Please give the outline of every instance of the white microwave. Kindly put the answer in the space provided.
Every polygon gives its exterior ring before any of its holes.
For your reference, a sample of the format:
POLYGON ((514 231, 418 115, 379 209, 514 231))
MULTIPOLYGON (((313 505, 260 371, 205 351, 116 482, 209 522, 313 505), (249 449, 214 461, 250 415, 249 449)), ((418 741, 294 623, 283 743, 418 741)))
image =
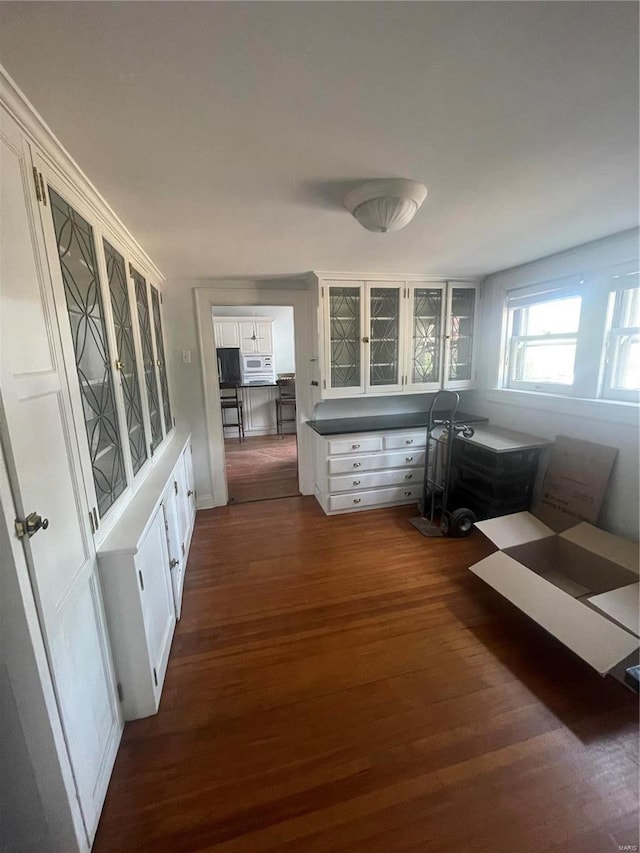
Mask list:
POLYGON ((244 354, 241 356, 242 362, 242 377, 245 384, 253 378, 259 378, 265 381, 275 382, 275 369, 273 355, 269 354, 244 354))

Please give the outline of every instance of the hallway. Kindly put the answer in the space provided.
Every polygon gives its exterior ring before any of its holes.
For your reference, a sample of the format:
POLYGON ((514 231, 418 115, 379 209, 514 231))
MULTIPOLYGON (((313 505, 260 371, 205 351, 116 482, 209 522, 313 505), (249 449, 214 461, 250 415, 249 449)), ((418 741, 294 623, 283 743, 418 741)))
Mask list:
POLYGON ((297 463, 297 438, 295 434, 283 436, 271 435, 245 438, 241 444, 234 438, 225 438, 225 455, 229 500, 229 504, 234 504, 294 496, 299 495, 297 463))

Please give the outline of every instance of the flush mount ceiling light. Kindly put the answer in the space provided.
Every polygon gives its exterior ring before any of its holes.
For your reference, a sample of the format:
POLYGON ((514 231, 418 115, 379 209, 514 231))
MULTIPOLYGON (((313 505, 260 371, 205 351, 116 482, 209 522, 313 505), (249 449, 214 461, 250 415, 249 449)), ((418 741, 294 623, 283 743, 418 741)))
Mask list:
POLYGON ((344 205, 366 230, 383 233, 400 230, 410 222, 427 196, 427 189, 423 184, 407 179, 381 179, 367 182, 354 188, 345 196, 344 205))

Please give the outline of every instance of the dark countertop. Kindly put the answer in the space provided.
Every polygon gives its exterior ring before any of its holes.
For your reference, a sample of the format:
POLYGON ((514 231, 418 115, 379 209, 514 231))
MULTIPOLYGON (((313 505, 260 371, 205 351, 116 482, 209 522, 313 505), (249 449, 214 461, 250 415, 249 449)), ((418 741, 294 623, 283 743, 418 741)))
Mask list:
MULTIPOLYGON (((428 412, 413 412, 412 413, 366 416, 357 417, 307 421, 308 426, 322 436, 369 432, 383 430, 402 430, 416 428, 426 428, 428 421, 428 412)), ((456 423, 467 423, 471 424, 488 423, 488 418, 482 417, 459 411, 456 415, 456 423)), ((436 412, 435 417, 447 418, 448 412, 436 412)))
POLYGON ((240 389, 249 388, 276 387, 278 387, 277 383, 263 383, 241 384, 220 383, 220 390, 232 390, 236 387, 240 389))

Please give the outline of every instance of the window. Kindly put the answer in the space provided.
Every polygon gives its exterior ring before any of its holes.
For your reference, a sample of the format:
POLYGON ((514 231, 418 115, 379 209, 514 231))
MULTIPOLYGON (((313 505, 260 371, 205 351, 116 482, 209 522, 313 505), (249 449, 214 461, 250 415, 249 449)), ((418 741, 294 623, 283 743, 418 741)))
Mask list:
POLYGON ((612 399, 629 400, 637 399, 640 388, 640 286, 615 291, 610 294, 609 317, 607 336, 603 397, 612 399))
POLYGON ((640 290, 637 270, 618 269, 569 280, 552 282, 508 292, 506 300, 506 340, 503 376, 503 385, 508 388, 586 398, 599 398, 632 402, 640 401, 640 290))

